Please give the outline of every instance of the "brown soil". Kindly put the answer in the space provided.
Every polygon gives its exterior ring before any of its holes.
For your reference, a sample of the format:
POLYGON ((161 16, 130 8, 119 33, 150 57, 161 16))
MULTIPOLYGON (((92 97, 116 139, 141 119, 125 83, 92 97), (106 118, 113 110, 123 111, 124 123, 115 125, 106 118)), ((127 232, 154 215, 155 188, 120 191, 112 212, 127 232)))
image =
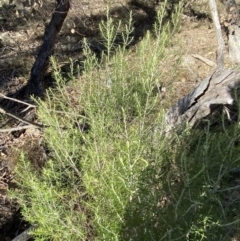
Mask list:
MULTIPOLYGON (((37 3, 33 6, 28 6, 27 11, 12 5, 6 5, 0 8, 0 93, 7 95, 13 95, 27 83, 30 71, 38 51, 44 32, 45 25, 49 22, 51 14, 54 10, 54 0, 49 0, 48 4, 41 6, 37 3)), ((178 70, 178 76, 175 80, 170 79, 166 80, 167 84, 172 86, 175 93, 175 97, 174 101, 186 94, 192 89, 203 79, 213 71, 215 67, 210 65, 196 57, 196 54, 208 59, 215 63, 217 49, 214 30, 209 15, 206 4, 191 4, 192 10, 185 13, 182 18, 181 25, 181 30, 174 38, 173 44, 169 53, 174 53, 164 67, 163 70, 168 71, 168 66, 172 66, 172 61, 176 61, 175 55, 182 55, 181 64, 178 70)), ((7 197, 6 192, 8 188, 14 186, 13 177, 13 168, 19 157, 20 150, 26 152, 36 167, 40 168, 43 164, 47 157, 46 151, 42 144, 42 134, 40 130, 30 128, 26 130, 0 133, 0 241, 6 241, 11 239, 29 226, 21 218, 17 205, 7 197)), ((68 70, 70 57, 77 62, 81 57, 82 46, 81 42, 84 36, 94 45, 100 46, 99 32, 97 28, 100 21, 106 18, 104 14, 105 9, 103 1, 91 1, 91 6, 88 1, 73 1, 71 10, 66 20, 56 45, 55 55, 60 65, 64 71, 68 70)), ((119 3, 118 1, 112 1, 111 10, 111 16, 116 19, 126 19, 128 10, 133 10, 136 30, 135 35, 135 45, 142 38, 145 32, 151 28, 153 21, 153 8, 141 4, 145 2, 140 0, 138 5, 134 3, 138 1, 128 1, 123 0, 119 3)), ((21 123, 2 114, 0 115, 0 129, 17 126, 21 123)), ((9 104, 12 101, 8 101, 0 99, 0 107, 6 107, 11 108, 11 111, 26 118, 26 114, 21 114, 22 106, 9 104)), ((231 63, 227 58, 226 65, 231 67, 231 63)))

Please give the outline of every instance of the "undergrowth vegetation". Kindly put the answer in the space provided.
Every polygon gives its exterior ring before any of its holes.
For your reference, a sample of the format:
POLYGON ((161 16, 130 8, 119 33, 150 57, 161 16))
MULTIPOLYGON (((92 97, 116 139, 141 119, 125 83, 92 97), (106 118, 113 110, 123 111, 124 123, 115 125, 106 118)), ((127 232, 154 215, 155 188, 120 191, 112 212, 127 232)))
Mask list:
MULTIPOLYGON (((57 88, 48 90, 45 101, 38 100, 38 114, 41 121, 46 127, 44 133, 44 140, 50 152, 49 159, 41 170, 36 170, 23 153, 16 168, 16 177, 18 188, 10 194, 19 201, 24 218, 37 227, 32 232, 36 241, 85 240, 119 241, 162 240, 229 240, 238 233, 240 216, 237 211, 240 207, 238 193, 233 192, 237 185, 235 177, 239 172, 239 127, 238 123, 228 130, 224 127, 213 133, 207 128, 186 133, 170 140, 163 135, 162 118, 164 111, 158 86, 165 81, 160 67, 167 57, 165 50, 171 43, 171 37, 179 28, 181 5, 174 12, 170 21, 164 23, 165 11, 165 4, 158 11, 157 18, 152 33, 148 32, 141 42, 133 49, 128 47, 132 40, 133 23, 131 13, 128 25, 122 27, 120 23, 114 23, 109 16, 107 22, 102 22, 100 28, 107 51, 103 54, 100 62, 85 41, 85 52, 84 71, 76 78, 71 69, 69 76, 72 80, 66 84, 55 60, 51 59, 57 88), (116 38, 121 39, 121 46, 115 44, 116 38)), ((176 66, 172 66, 171 74, 175 74, 176 66)))

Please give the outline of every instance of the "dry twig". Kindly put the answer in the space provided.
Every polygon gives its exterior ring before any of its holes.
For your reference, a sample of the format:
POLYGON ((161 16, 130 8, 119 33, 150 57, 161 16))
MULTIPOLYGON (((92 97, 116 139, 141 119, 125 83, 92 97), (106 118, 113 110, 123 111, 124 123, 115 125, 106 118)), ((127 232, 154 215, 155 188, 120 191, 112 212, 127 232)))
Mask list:
POLYGON ((200 60, 206 64, 212 67, 216 67, 217 66, 216 63, 200 55, 196 54, 192 54, 193 57, 199 60, 200 60))
POLYGON ((17 119, 17 120, 30 125, 33 127, 38 128, 42 128, 45 126, 35 123, 31 122, 23 118, 18 116, 15 114, 14 114, 9 111, 3 110, 5 109, 0 108, 0 113, 5 114, 15 119, 17 119))
POLYGON ((28 108, 32 108, 30 107, 35 108, 36 108, 36 105, 31 104, 17 99, 8 97, 7 96, 2 94, 3 93, 0 93, 0 97, 2 97, 4 99, 12 100, 12 101, 23 104, 28 106, 28 108))

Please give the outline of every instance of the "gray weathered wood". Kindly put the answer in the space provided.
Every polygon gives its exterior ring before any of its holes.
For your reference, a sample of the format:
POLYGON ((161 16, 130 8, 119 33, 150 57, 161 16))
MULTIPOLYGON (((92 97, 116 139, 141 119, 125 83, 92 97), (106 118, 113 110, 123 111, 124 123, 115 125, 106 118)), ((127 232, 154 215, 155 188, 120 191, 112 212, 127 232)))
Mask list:
POLYGON ((234 91, 240 87, 240 70, 233 70, 224 69, 220 70, 216 70, 213 74, 209 76, 205 79, 190 93, 186 96, 179 100, 167 113, 165 117, 166 125, 166 133, 175 128, 180 128, 185 127, 186 123, 190 128, 199 121, 204 118, 208 116, 217 106, 228 105, 233 104, 235 94, 234 91))
POLYGON ((225 25, 227 27, 228 31, 228 39, 229 55, 232 61, 236 63, 240 63, 240 13, 239 8, 236 3, 235 0, 220 0, 224 5, 226 9, 228 15, 225 25))
MULTIPOLYGON (((164 132, 169 135, 170 132, 174 129, 183 130, 186 126, 191 127, 204 118, 211 114, 217 107, 228 105, 232 105, 234 102, 236 90, 240 88, 240 68, 233 70, 225 69, 223 68, 224 62, 224 44, 221 31, 215 0, 209 0, 209 4, 211 12, 213 16, 213 22, 215 26, 216 35, 218 43, 218 50, 217 67, 215 71, 209 76, 202 81, 194 90, 184 97, 179 100, 165 115, 165 128, 164 132)), ((234 10, 235 1, 228 1, 226 0, 225 3, 228 2, 229 11, 234 10)), ((238 51, 237 56, 240 52, 240 47, 238 51)))
POLYGON ((216 36, 218 44, 217 59, 217 67, 218 69, 222 69, 224 65, 224 52, 225 44, 222 35, 221 27, 218 14, 216 2, 215 0, 209 0, 209 5, 212 15, 213 22, 215 27, 216 36))
POLYGON ((12 240, 13 241, 28 241, 31 237, 32 236, 28 233, 34 228, 32 225, 31 227, 24 231, 12 240))

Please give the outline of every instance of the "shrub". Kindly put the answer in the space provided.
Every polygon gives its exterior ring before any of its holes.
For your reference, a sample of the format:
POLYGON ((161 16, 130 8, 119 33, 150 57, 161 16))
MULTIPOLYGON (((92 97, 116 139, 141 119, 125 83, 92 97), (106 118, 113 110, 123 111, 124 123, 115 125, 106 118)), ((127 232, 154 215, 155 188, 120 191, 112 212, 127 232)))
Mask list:
POLYGON ((77 80, 70 71, 69 75, 73 80, 66 85, 56 61, 52 59, 57 88, 48 90, 45 101, 38 100, 38 117, 47 127, 44 132, 44 140, 51 152, 51 157, 40 171, 35 171, 23 153, 16 168, 16 178, 19 188, 11 192, 12 196, 19 201, 24 219, 37 226, 33 233, 36 240, 74 240, 136 240, 227 240, 239 226, 239 214, 233 210, 239 206, 238 199, 224 200, 235 186, 231 186, 231 174, 239 164, 238 149, 236 142, 239 138, 239 127, 237 123, 231 130, 224 129, 212 134, 208 129, 201 132, 196 130, 168 141, 155 127, 160 123, 163 110, 159 102, 159 94, 155 87, 164 76, 159 67, 166 57, 166 48, 171 42, 171 35, 178 31, 181 7, 177 8, 170 22, 164 23, 166 0, 159 10, 153 33, 148 32, 144 38, 134 50, 127 47, 132 42, 133 21, 131 15, 123 33, 120 22, 116 24, 108 15, 107 22, 102 22, 100 28, 107 51, 102 55, 101 64, 85 42, 84 53, 87 59, 83 62, 84 70, 77 80), (117 36, 122 40, 121 46, 114 44, 117 36))

